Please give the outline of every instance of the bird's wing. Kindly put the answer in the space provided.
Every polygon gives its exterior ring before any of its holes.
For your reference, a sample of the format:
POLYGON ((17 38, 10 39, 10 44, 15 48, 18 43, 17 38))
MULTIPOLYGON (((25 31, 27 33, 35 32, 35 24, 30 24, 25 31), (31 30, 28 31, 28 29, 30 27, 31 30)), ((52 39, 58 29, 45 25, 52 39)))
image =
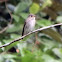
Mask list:
POLYGON ((22 37, 24 34, 24 30, 26 23, 25 21, 22 32, 22 37))

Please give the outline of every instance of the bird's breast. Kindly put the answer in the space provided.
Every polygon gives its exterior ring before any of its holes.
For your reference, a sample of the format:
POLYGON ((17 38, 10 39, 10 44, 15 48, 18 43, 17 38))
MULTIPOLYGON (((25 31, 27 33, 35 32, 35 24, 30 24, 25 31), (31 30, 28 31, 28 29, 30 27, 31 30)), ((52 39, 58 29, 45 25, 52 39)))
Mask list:
POLYGON ((31 32, 34 28, 35 24, 35 20, 31 20, 29 23, 29 29, 31 32))

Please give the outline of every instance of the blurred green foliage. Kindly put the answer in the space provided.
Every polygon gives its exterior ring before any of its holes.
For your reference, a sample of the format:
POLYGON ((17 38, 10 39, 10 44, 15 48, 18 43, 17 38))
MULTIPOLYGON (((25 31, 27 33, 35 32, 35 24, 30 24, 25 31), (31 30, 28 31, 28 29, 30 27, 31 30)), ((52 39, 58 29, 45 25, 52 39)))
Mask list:
MULTIPOLYGON (((57 29, 56 28, 58 27, 55 27, 41 31, 37 33, 37 37, 36 39, 35 33, 30 35, 30 36, 25 37, 28 38, 23 41, 24 40, 20 40, 19 42, 16 42, 6 47, 2 48, 0 48, 0 62, 62 62, 62 42, 61 44, 62 40, 61 27, 57 29), (35 45, 35 42, 36 40, 40 43, 37 45, 35 45)), ((49 17, 44 17, 48 15, 40 10, 43 9, 48 6, 49 8, 52 4, 51 0, 44 0, 44 4, 43 5, 40 1, 40 4, 36 4, 38 3, 31 1, 33 0, 12 0, 8 2, 7 2, 9 6, 7 7, 14 10, 14 11, 9 10, 13 13, 11 15, 13 19, 12 18, 12 22, 10 25, 8 20, 5 21, 4 20, 5 18, 3 17, 3 22, 6 22, 7 21, 6 25, 4 24, 3 24, 4 28, 5 26, 9 24, 9 28, 4 32, 0 34, 0 46, 10 42, 15 39, 21 37, 22 30, 24 23, 25 20, 29 14, 30 13, 36 14, 37 18, 36 19, 36 24, 35 29, 39 29, 38 28, 47 26, 57 23, 61 23, 62 21, 61 15, 57 17, 57 19, 53 21, 48 18, 49 17), (11 6, 12 5, 14 6, 11 6)), ((2 24, 1 22, 0 24, 0 30, 3 29, 4 29, 1 24, 2 24)), ((4 14, 6 10, 7 13, 8 12, 6 8, 5 9, 4 14)), ((2 17, 0 14, 0 21, 1 21, 1 17, 2 17)), ((5 7, 5 5, 2 6, 5 7)), ((3 4, 2 2, 1 4, 3 4)))

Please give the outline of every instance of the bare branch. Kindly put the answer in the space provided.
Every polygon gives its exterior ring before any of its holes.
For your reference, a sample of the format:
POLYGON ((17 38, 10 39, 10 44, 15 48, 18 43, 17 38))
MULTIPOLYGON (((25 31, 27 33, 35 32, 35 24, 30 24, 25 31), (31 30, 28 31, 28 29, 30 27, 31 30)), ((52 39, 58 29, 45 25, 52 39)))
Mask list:
POLYGON ((9 15, 10 14, 11 19, 9 23, 10 25, 12 22, 12 15, 10 11, 7 6, 7 2, 5 0, 5 5, 7 10, 8 10, 9 15))
POLYGON ((0 47, 0 48, 5 47, 13 43, 23 39, 25 37, 36 32, 43 30, 54 27, 55 26, 57 26, 62 25, 62 23, 58 24, 57 24, 45 27, 41 28, 40 28, 29 33, 21 37, 10 42, 1 46, 0 47))
POLYGON ((0 34, 6 31, 8 27, 8 26, 4 28, 0 31, 0 34))

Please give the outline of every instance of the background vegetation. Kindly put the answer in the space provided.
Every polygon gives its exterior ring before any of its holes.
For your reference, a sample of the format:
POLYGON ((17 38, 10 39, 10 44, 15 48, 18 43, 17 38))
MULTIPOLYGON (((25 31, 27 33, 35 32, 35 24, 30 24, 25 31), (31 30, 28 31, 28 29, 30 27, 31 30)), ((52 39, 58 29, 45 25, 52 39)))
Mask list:
MULTIPOLYGON (((36 15, 36 24, 35 29, 37 29, 41 27, 48 26, 53 25, 51 24, 61 23, 62 21, 62 0, 0 0, 0 46, 4 44, 8 43, 17 38, 21 37, 22 30, 24 22, 27 17, 30 13, 32 13, 36 15)), ((6 47, 0 48, 0 62, 62 62, 62 26, 58 26, 56 27, 44 30, 40 32, 35 33, 28 36, 22 40, 18 42, 16 42, 6 47), (36 46, 35 43, 37 40, 38 42, 38 43, 36 46)))

